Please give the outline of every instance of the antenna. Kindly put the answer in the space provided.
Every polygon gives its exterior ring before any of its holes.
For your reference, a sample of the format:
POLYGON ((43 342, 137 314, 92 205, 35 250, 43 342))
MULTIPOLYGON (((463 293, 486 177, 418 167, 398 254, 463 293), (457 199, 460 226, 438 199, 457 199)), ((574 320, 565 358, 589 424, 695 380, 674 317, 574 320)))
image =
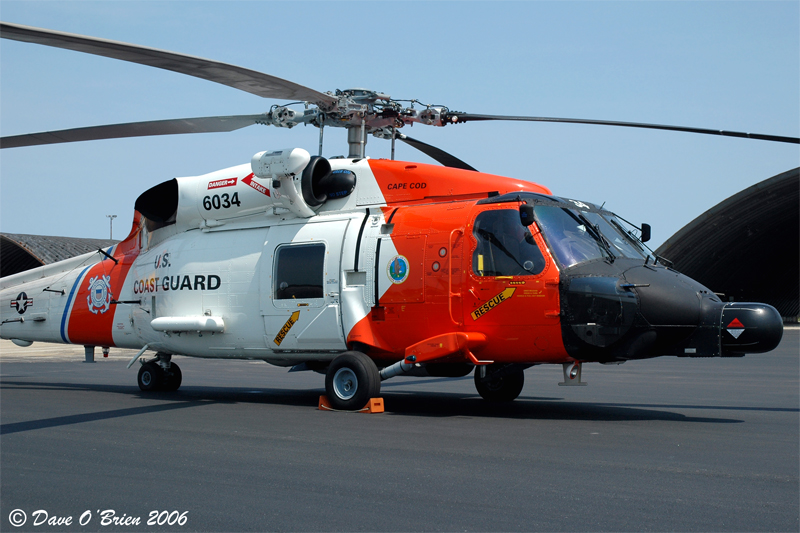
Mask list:
POLYGON ((113 219, 117 217, 117 215, 106 215, 110 220, 110 234, 109 238, 112 239, 113 239, 113 219))

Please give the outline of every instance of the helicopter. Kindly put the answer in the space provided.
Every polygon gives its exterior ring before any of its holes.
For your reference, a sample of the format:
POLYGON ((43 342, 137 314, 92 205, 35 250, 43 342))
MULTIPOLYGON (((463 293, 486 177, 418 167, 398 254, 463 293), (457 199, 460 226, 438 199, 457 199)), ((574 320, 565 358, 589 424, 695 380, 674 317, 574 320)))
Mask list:
POLYGON ((592 202, 558 197, 545 185, 480 172, 456 156, 399 132, 412 124, 444 127, 479 121, 557 122, 668 130, 798 144, 799 138, 667 125, 581 119, 463 113, 362 88, 322 92, 271 75, 220 62, 142 46, 9 23, 0 23, 1 38, 67 49, 127 61, 201 78, 266 98, 295 101, 260 114, 190 118, 107 125, 2 137, 0 148, 155 135, 233 131, 253 124, 289 128, 303 124, 320 128, 318 156, 302 148, 266 150, 253 155, 249 163, 193 177, 175 178, 150 188, 137 198, 130 234, 114 246, 0 279, 0 336, 24 347, 36 341, 138 349, 127 368, 140 363, 136 381, 141 391, 178 390, 183 376, 172 356, 257 360, 299 371, 324 373, 326 395, 333 409, 358 410, 380 394, 381 382, 400 375, 462 377, 472 373, 478 394, 488 401, 513 401, 523 389, 525 368, 543 364, 562 365, 564 385, 581 385, 584 363, 616 364, 667 355, 682 357, 736 357, 773 350, 782 339, 783 321, 775 308, 761 303, 723 302, 718 294, 676 271, 647 247, 651 227, 634 224, 592 202), (339 158, 322 158, 323 133, 330 128, 346 128, 349 155, 339 158), (394 160, 396 140, 420 150, 442 166, 394 160), (391 142, 391 159, 371 159, 365 154, 368 135, 391 142))

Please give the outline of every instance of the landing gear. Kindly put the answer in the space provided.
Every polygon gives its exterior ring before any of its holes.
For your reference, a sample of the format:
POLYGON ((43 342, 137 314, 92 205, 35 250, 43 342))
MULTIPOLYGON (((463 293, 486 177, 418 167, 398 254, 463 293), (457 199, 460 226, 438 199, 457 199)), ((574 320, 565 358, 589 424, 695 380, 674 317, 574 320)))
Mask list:
POLYGON ((521 392, 524 385, 524 368, 517 365, 512 365, 491 364, 493 365, 480 366, 476 367, 474 377, 475 385, 477 390, 481 397, 488 401, 497 402, 510 402, 517 398, 521 392))
POLYGON ((334 359, 331 363, 326 374, 325 385, 327 398, 334 409, 345 410, 357 410, 363 408, 371 398, 379 396, 381 379, 376 365, 369 357, 360 352, 345 352, 334 359))
POLYGON ((160 390, 169 391, 176 391, 180 387, 182 380, 182 373, 177 364, 171 362, 171 354, 158 353, 155 358, 149 361, 143 362, 139 371, 137 380, 139 388, 145 392, 160 390))
POLYGON ((153 391, 159 389, 164 378, 164 374, 160 366, 153 362, 148 362, 141 365, 137 379, 139 388, 145 392, 153 391))
POLYGON ((182 380, 182 373, 180 369, 176 363, 171 363, 168 371, 165 373, 164 390, 169 391, 176 391, 180 387, 182 380))

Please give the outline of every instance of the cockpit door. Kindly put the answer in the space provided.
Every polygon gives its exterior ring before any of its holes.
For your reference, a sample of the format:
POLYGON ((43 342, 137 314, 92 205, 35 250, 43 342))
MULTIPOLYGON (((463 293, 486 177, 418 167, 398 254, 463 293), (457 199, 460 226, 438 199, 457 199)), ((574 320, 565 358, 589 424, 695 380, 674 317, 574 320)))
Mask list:
POLYGON ((558 319, 559 315, 558 271, 549 255, 536 225, 528 227, 521 224, 519 210, 505 205, 487 207, 481 206, 473 212, 465 237, 465 262, 467 285, 464 291, 464 321, 467 326, 483 332, 499 345, 507 341, 510 346, 524 338, 529 340, 531 347, 545 348, 551 333, 556 336, 560 335, 558 319))

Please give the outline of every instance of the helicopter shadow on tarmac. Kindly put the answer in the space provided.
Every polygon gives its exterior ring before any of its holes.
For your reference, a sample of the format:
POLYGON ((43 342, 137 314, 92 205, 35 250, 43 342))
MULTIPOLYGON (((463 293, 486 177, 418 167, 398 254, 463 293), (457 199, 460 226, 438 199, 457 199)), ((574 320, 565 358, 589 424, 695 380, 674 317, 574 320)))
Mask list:
MULTIPOLYGON (((489 403, 478 396, 455 392, 397 392, 385 391, 382 395, 387 409, 384 416, 452 417, 484 417, 535 420, 610 421, 652 421, 732 424, 744 422, 734 418, 688 416, 674 411, 676 409, 721 409, 720 407, 627 404, 613 403, 564 402, 561 398, 524 396, 510 403, 489 403)), ((0 435, 57 427, 131 416, 156 414, 177 409, 197 408, 217 404, 261 404, 316 408, 321 389, 293 389, 218 387, 185 387, 175 392, 159 392, 143 393, 134 387, 129 386, 82 383, 15 381, 4 381, 2 386, 6 393, 16 390, 47 391, 82 391, 124 396, 151 401, 147 405, 10 423, 0 424, 0 435)), ((747 410, 747 407, 725 407, 726 410, 747 410)), ((350 413, 328 413, 329 416, 346 416, 350 413)))
POLYGON ((508 418, 535 420, 610 421, 653 421, 719 423, 742 423, 743 420, 727 418, 693 417, 670 411, 674 406, 665 405, 658 409, 622 404, 596 404, 585 402, 566 402, 559 398, 520 396, 517 400, 507 403, 494 403, 483 400, 476 394, 471 397, 466 397, 462 394, 444 393, 430 393, 426 394, 403 395, 383 394, 388 411, 396 415, 439 417, 450 417, 454 416, 508 418))

